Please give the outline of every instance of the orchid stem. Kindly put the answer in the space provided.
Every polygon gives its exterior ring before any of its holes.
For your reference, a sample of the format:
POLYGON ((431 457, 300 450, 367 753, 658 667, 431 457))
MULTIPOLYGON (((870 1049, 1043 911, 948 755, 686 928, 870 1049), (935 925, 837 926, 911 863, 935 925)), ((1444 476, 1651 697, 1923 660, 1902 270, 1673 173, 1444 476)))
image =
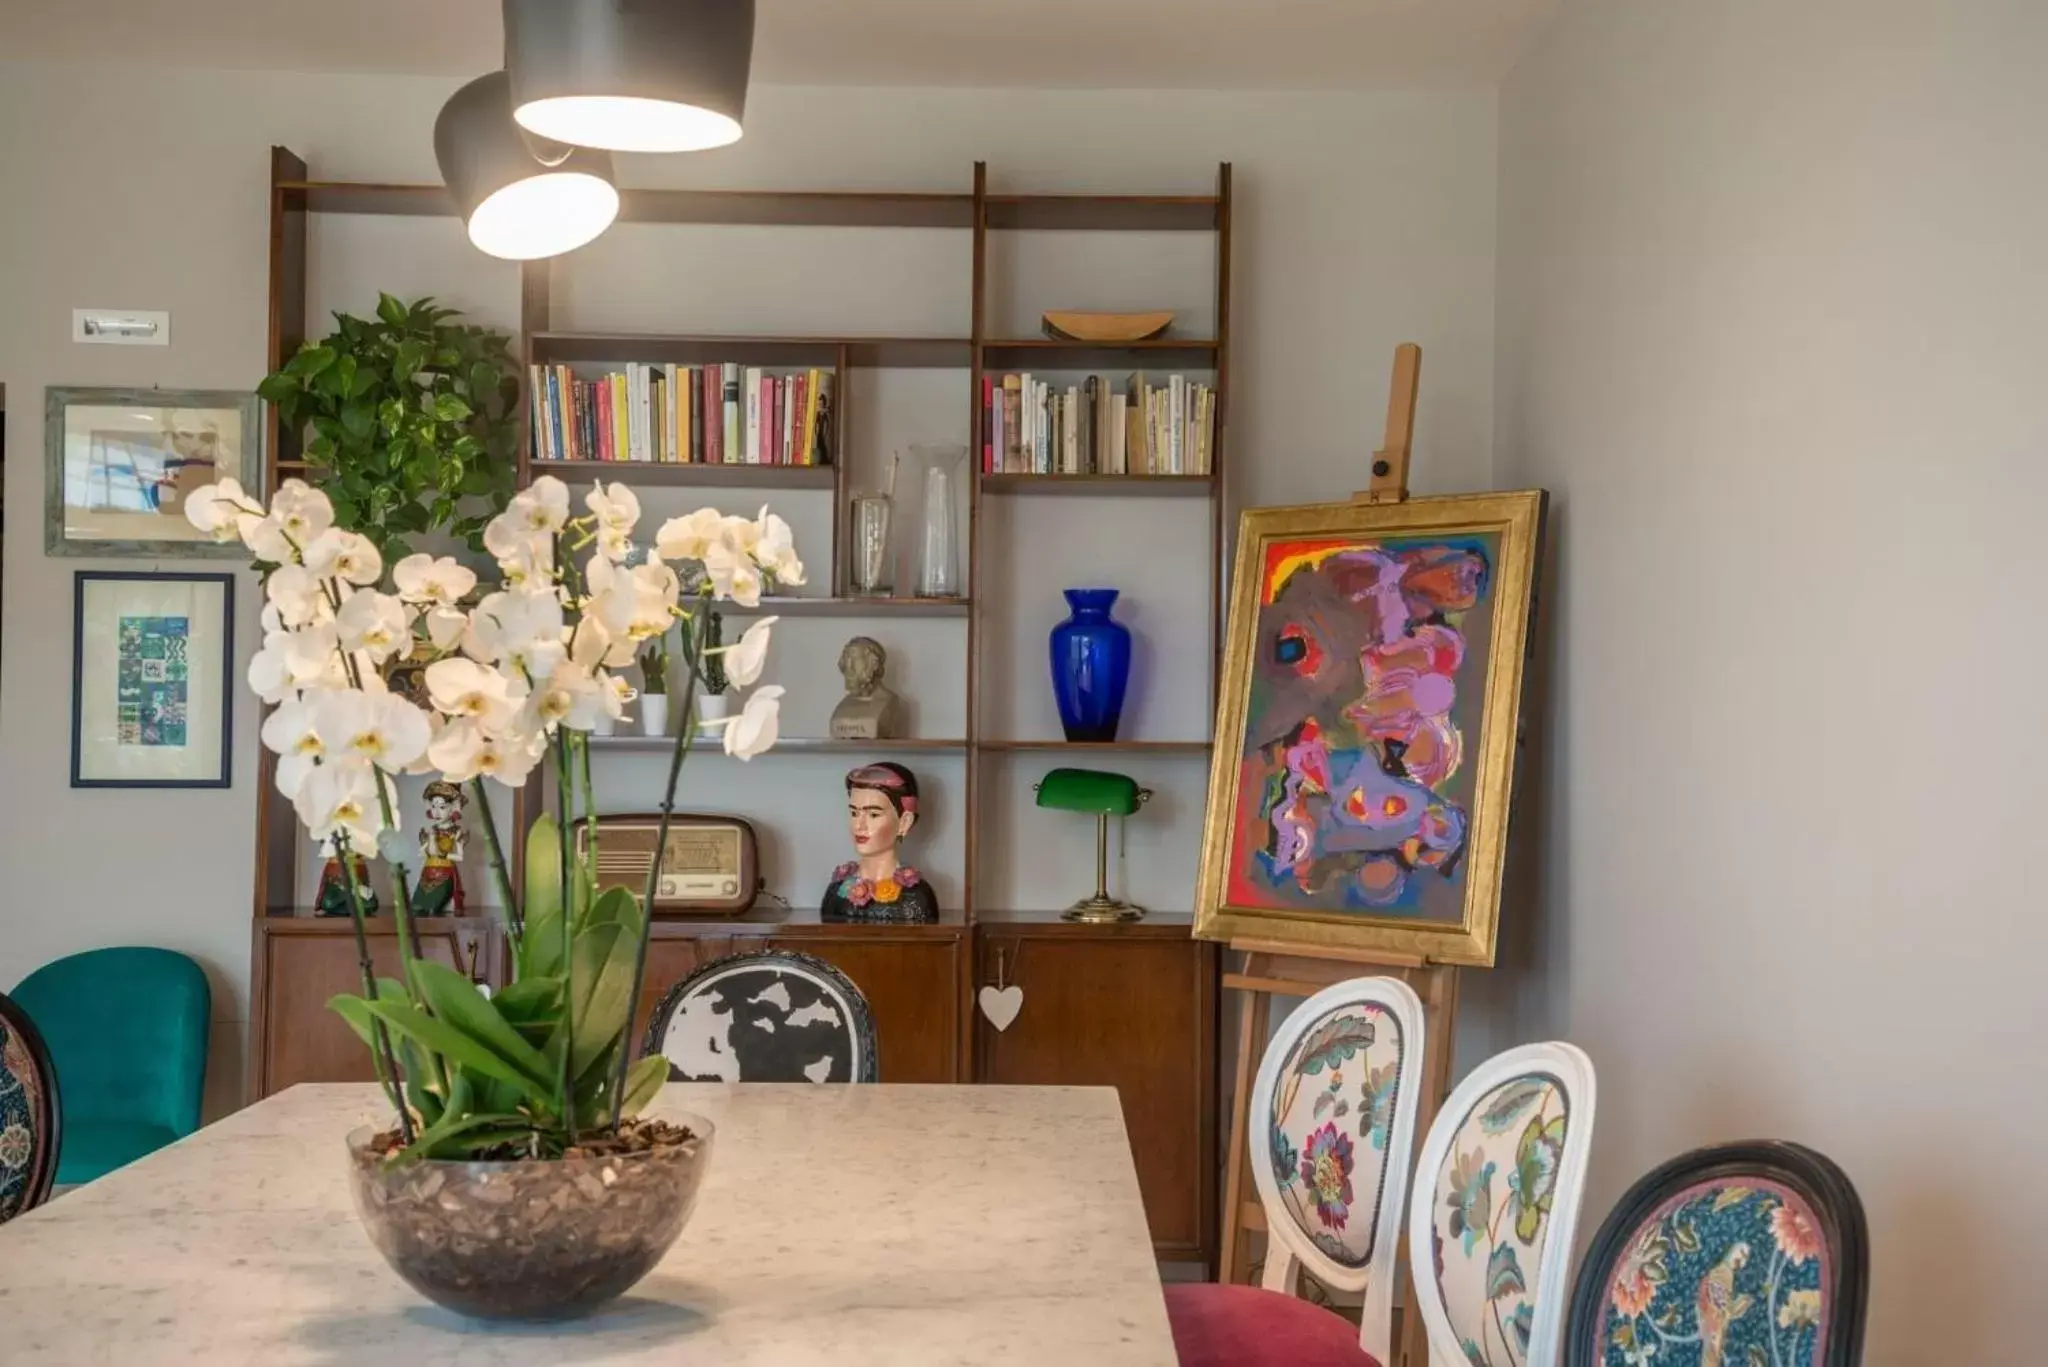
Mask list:
POLYGON ((477 802, 490 866, 500 894, 513 951, 517 953, 523 939, 524 925, 490 806, 489 795, 484 779, 480 775, 470 780, 477 802))
MULTIPOLYGON (((575 1043, 574 980, 572 924, 575 920, 571 889, 570 858, 560 860, 561 911, 559 924, 560 952, 564 984, 562 1001, 564 1042, 557 1081, 558 1105, 569 1143, 573 1145, 576 1135, 571 1064, 575 1043)), ((560 839, 570 841, 572 797, 572 784, 566 732, 558 731, 553 743, 557 773, 557 804, 560 839)))
MULTIPOLYGON (((654 897, 658 889, 680 773, 693 736, 692 712, 701 672, 703 657, 702 633, 684 632, 689 673, 684 692, 679 730, 672 752, 668 778, 660 809, 656 844, 641 904, 641 918, 632 985, 628 998, 636 1015, 644 982, 650 940, 654 897)), ((622 1123, 625 1082, 632 1054, 632 1014, 629 1014, 626 1037, 621 1041, 612 1086, 611 1130, 616 1135, 622 1123)), ((711 596, 707 590, 702 599, 707 611, 711 596)))
MULTIPOLYGON (((367 936, 360 886, 355 871, 355 855, 347 840, 337 837, 335 847, 349 895, 351 916, 366 1000, 373 1003, 380 999, 367 936)), ((372 1014, 372 1028, 375 1044, 372 1054, 378 1078, 395 1109, 402 1141, 409 1148, 414 1140, 410 1117, 398 1079, 398 1065, 384 1020, 372 1014)))

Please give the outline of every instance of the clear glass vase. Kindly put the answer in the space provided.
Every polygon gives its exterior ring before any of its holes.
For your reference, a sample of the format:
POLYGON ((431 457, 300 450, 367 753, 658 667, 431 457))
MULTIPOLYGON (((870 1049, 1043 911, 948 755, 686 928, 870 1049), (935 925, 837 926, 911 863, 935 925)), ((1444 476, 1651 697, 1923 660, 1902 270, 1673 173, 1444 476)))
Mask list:
POLYGON ((968 466, 968 448, 959 444, 914 444, 911 449, 919 506, 912 570, 913 592, 920 597, 947 598, 961 596, 960 539, 961 506, 968 466))
POLYGON ((888 596, 893 593, 892 502, 887 494, 856 494, 850 501, 851 551, 847 561, 850 592, 861 596, 888 596))

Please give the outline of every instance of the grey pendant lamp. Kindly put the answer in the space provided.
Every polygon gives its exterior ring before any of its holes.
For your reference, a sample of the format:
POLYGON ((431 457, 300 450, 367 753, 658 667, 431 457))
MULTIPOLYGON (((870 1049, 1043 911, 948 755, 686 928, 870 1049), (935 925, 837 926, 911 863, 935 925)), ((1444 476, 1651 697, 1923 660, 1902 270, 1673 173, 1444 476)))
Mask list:
POLYGON ((581 146, 631 152, 680 152, 724 146, 740 138, 750 70, 755 22, 755 0, 503 0, 503 15, 513 115, 522 127, 544 137, 581 146))
POLYGON ((559 144, 531 136, 512 119, 509 75, 499 70, 468 83, 449 99, 435 122, 434 147, 442 177, 456 201, 472 243, 487 254, 516 261, 550 257, 584 245, 604 232, 618 215, 619 201, 608 152, 559 144))

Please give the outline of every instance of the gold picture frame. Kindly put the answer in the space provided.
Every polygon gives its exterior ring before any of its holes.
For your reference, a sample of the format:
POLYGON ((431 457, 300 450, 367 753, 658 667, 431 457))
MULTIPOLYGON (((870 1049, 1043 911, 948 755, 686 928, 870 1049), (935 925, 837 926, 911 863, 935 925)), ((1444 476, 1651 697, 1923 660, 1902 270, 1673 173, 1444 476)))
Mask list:
POLYGON ((1494 956, 1538 551, 1546 494, 1536 490, 1372 503, 1363 501, 1250 510, 1240 515, 1196 904, 1196 936, 1218 940, 1240 938, 1386 955, 1391 960, 1491 967, 1494 956))

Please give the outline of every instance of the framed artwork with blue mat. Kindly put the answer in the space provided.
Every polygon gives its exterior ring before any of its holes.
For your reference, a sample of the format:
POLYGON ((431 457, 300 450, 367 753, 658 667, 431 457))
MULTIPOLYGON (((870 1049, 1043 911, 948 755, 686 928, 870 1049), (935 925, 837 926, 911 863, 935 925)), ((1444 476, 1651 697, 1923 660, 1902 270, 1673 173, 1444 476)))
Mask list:
POLYGON ((230 787, 234 582, 229 574, 80 571, 75 576, 74 657, 71 742, 71 787, 230 787))

